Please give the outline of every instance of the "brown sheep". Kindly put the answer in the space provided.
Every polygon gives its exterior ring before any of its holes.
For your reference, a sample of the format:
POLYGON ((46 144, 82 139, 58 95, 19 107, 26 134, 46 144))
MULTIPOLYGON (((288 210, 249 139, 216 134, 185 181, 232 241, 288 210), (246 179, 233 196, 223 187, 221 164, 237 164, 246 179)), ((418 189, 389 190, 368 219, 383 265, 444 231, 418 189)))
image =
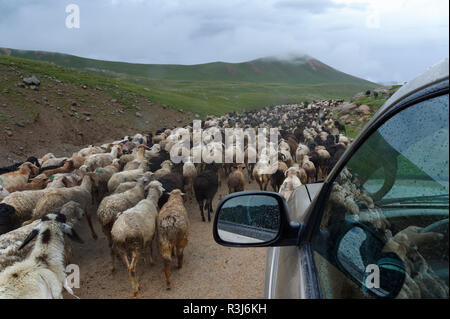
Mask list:
POLYGON ((172 253, 175 249, 176 257, 177 255, 178 268, 181 268, 183 264, 183 252, 188 243, 188 240, 190 224, 186 209, 183 203, 182 193, 180 189, 175 189, 170 194, 169 200, 162 207, 157 219, 157 231, 159 243, 159 248, 160 254, 164 262, 167 289, 171 289, 171 284, 170 279, 171 273, 172 253))
POLYGON ((305 155, 303 158, 303 162, 302 167, 305 171, 307 175, 307 182, 309 183, 313 183, 315 180, 316 173, 316 169, 314 163, 309 160, 309 156, 305 155))
POLYGON ((229 174, 227 182, 228 187, 229 191, 229 194, 236 192, 244 191, 245 189, 245 180, 243 170, 243 166, 242 164, 238 164, 235 170, 229 174))
POLYGON ((58 168, 53 169, 44 171, 44 174, 48 177, 52 176, 52 175, 60 173, 70 173, 75 169, 73 160, 67 160, 64 164, 64 165, 58 168))
POLYGON ((0 175, 0 183, 3 187, 7 189, 11 187, 17 187, 27 183, 30 177, 35 176, 39 173, 39 168, 30 162, 26 162, 21 165, 17 171, 7 173, 0 175))
POLYGON ((6 190, 10 193, 11 193, 19 191, 30 190, 39 190, 45 188, 47 184, 47 181, 48 177, 44 174, 40 174, 33 179, 28 183, 20 185, 15 187, 11 187, 6 190))

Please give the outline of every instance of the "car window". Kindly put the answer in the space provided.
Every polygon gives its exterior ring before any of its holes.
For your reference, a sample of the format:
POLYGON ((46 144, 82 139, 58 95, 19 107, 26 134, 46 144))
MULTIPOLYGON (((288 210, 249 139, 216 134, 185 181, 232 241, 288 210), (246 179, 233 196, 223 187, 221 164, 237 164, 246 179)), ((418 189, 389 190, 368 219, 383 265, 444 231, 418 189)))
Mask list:
MULTIPOLYGON (((388 120, 371 135, 352 156, 333 183, 321 217, 320 226, 313 237, 312 245, 322 294, 324 298, 369 298, 377 296, 372 286, 368 287, 364 277, 372 273, 370 266, 379 266, 380 254, 390 254, 399 260, 404 277, 398 284, 396 298, 449 298, 448 260, 449 168, 449 103, 448 94, 420 102, 401 111, 388 120), (363 229, 370 229, 381 245, 368 239, 363 229), (345 229, 358 224, 366 227, 357 227, 346 233, 345 229)), ((388 268, 398 266, 390 264, 388 268)), ((377 277, 384 272, 378 272, 377 277)))

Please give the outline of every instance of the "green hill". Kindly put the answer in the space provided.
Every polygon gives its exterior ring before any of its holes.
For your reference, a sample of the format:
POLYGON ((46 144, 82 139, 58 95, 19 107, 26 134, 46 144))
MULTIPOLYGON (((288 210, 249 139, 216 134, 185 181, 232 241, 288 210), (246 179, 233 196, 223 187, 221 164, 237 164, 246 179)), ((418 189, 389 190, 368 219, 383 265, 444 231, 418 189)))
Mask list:
POLYGON ((343 73, 315 59, 305 56, 297 57, 290 60, 283 60, 275 58, 263 58, 247 62, 235 63, 216 62, 203 64, 193 65, 147 64, 141 64, 105 61, 85 58, 65 54, 37 51, 0 48, 0 55, 5 55, 54 63, 61 66, 79 69, 117 73, 154 79, 185 81, 220 81, 268 83, 311 84, 334 83, 342 83, 357 84, 373 86, 371 82, 343 73))
POLYGON ((121 90, 132 92, 158 103, 168 105, 174 108, 188 110, 202 115, 211 114, 222 114, 232 111, 248 110, 272 105, 333 98, 349 99, 358 92, 378 87, 379 85, 338 71, 315 59, 304 56, 287 61, 274 58, 266 58, 240 63, 230 63, 218 62, 195 65, 174 65, 140 64, 95 60, 65 54, 37 51, 0 48, 0 61, 20 63, 24 70, 28 70, 27 74, 46 75, 73 83, 94 86, 111 87, 111 93, 124 103, 131 105, 124 94, 115 94, 115 85, 120 85, 121 90))

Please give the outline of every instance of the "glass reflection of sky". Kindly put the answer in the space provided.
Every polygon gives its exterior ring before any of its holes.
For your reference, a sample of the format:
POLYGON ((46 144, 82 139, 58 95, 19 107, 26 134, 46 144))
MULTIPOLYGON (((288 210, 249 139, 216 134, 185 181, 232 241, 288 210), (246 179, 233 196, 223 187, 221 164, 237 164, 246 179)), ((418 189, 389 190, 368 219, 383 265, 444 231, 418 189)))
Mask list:
POLYGON ((264 195, 246 195, 244 196, 240 196, 233 198, 229 200, 224 204, 222 208, 227 208, 239 206, 251 207, 264 206, 278 206, 278 203, 276 199, 272 197, 264 195))

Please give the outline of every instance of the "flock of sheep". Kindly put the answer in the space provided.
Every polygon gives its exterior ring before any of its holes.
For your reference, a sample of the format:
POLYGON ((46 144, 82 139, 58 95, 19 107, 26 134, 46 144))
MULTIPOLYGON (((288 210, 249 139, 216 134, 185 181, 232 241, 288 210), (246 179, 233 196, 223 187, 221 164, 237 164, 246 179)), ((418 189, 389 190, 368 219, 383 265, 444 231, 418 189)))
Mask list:
MULTIPOLYGON (((194 163, 191 159, 177 164, 171 161, 170 150, 176 143, 175 128, 165 128, 147 135, 139 134, 99 146, 88 146, 75 153, 69 158, 47 154, 40 158, 30 157, 24 162, 0 169, 0 298, 62 298, 63 288, 72 293, 66 282, 65 266, 70 262, 72 248, 70 242, 65 240, 65 235, 72 240, 82 241, 73 228, 83 216, 87 219, 93 238, 98 238, 90 217, 95 212, 111 249, 112 271, 115 271, 115 259, 119 258, 127 266, 134 296, 139 295, 139 284, 136 277, 136 264, 141 259, 152 261, 151 243, 156 239, 159 254, 163 260, 167 289, 171 288, 171 264, 175 255, 178 268, 183 266, 183 251, 189 240, 190 223, 184 203, 184 191, 197 199, 202 220, 205 221, 204 210, 208 211, 208 221, 211 221, 212 202, 221 183, 226 180, 229 192, 244 191, 249 183, 256 181, 261 190, 268 190, 269 185, 287 199, 299 185, 324 179, 351 141, 337 130, 343 126, 331 119, 329 111, 342 101, 329 100, 291 105, 281 105, 238 114, 234 112, 218 117, 208 115, 202 129, 217 128, 223 135, 226 128, 278 128, 279 144, 267 143, 278 155, 278 166, 275 173, 269 174, 263 169, 267 162, 265 154, 244 141, 245 163, 194 163), (256 156, 256 164, 248 160, 252 155, 256 156)), ((189 124, 181 128, 192 136, 194 129, 189 124)), ((227 152, 223 143, 216 143, 215 147, 227 152)))

